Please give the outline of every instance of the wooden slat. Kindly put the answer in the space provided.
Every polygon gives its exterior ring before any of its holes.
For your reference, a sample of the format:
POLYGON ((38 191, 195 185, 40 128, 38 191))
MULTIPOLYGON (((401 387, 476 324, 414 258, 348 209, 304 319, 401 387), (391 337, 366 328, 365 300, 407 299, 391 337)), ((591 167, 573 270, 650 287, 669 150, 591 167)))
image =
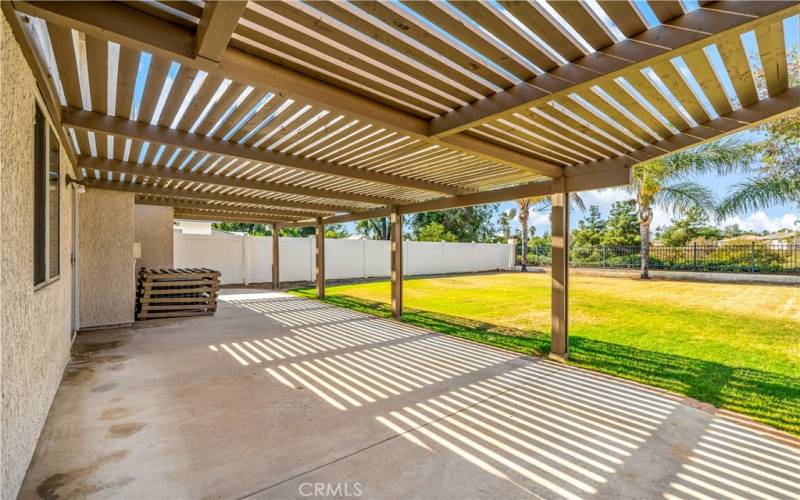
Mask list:
POLYGON ((119 50, 119 59, 117 71, 117 83, 116 94, 115 115, 128 120, 131 116, 132 104, 140 57, 140 52, 125 46, 121 46, 119 50))
POLYGON ((643 74, 638 72, 628 74, 625 78, 632 87, 638 92, 667 120, 678 130, 685 130, 691 126, 688 122, 660 93, 655 87, 643 74))
POLYGON ((166 82, 166 78, 170 66, 170 62, 159 58, 152 58, 150 65, 148 75, 143 94, 137 120, 150 123, 156 106, 162 91, 163 86, 166 82))
POLYGON ((691 71, 707 98, 718 115, 724 115, 732 111, 732 107, 729 100, 722 87, 704 51, 700 50, 688 54, 684 56, 684 60, 687 66, 691 71))
POLYGON ((553 9, 559 13, 570 26, 574 28, 589 45, 598 50, 611 45, 614 43, 614 39, 605 27, 603 23, 586 4, 578 0, 562 0, 549 3, 553 9))
POLYGON ((722 59, 727 73, 736 92, 739 102, 744 107, 748 106, 758 100, 758 96, 754 81, 743 45, 739 36, 734 37, 730 37, 720 41, 717 45, 718 50, 722 59))
POLYGON ((107 82, 108 76, 108 56, 107 52, 108 42, 90 35, 85 36, 86 44, 90 92, 92 104, 92 110, 104 114, 107 112, 107 95, 108 87, 107 82))
POLYGON ((529 78, 532 74, 531 70, 521 64, 502 50, 491 43, 484 37, 477 34, 467 27, 463 21, 459 19, 449 10, 440 3, 428 1, 405 1, 405 6, 413 10, 470 47, 483 55, 518 78, 525 79, 529 78))
POLYGON ((529 2, 516 0, 508 1, 503 0, 499 3, 505 8, 516 18, 525 25, 565 59, 569 61, 582 57, 584 54, 579 45, 564 33, 551 19, 529 2))
POLYGON ((696 123, 702 123, 709 120, 709 116, 702 105, 678 71, 669 61, 665 61, 654 66, 653 69, 656 74, 662 81, 675 98, 679 101, 696 123))
POLYGON ((492 92, 491 88, 469 71, 460 67, 454 62, 438 54, 421 44, 407 37, 407 33, 398 32, 394 25, 385 23, 376 17, 366 12, 363 2, 340 2, 327 0, 314 2, 313 7, 354 28, 363 35, 368 37, 378 43, 386 46, 410 59, 435 70, 442 77, 446 78, 469 89, 480 96, 486 95, 492 92))
POLYGON ((626 37, 631 37, 646 30, 647 26, 634 6, 627 0, 598 0, 599 4, 609 17, 626 37))
POLYGON ((240 96, 246 88, 246 86, 236 82, 232 82, 228 88, 215 105, 211 109, 201 124, 197 127, 196 133, 207 136, 210 131, 240 96))
POLYGON ((559 65, 557 60, 530 42, 529 37, 509 19, 487 3, 467 0, 457 0, 449 2, 493 34, 503 34, 503 42, 507 44, 521 55, 545 71, 553 69, 559 65))
POLYGON ((47 23, 47 29, 55 58, 61 83, 68 105, 73 106, 82 107, 82 101, 79 80, 77 77, 77 68, 71 30, 52 23, 47 23))
POLYGON ((684 11, 679 0, 655 0, 657 1, 650 0, 648 4, 660 22, 664 23, 673 19, 674 18, 684 15, 684 11))
POLYGON ((613 82, 601 88, 610 96, 662 138, 671 135, 670 130, 659 120, 641 103, 632 96, 617 82, 613 82))
POLYGON ((197 74, 197 69, 181 65, 171 87, 163 110, 159 118, 158 125, 164 127, 169 127, 174 119, 181 105, 197 74))
POLYGON ((188 131, 193 125, 218 89, 223 80, 222 78, 214 75, 208 75, 205 79, 186 110, 177 127, 180 130, 188 131))
POLYGON ((768 93, 771 98, 778 95, 788 88, 788 81, 787 58, 783 26, 783 22, 778 22, 767 25, 763 25, 756 28, 755 32, 768 93))

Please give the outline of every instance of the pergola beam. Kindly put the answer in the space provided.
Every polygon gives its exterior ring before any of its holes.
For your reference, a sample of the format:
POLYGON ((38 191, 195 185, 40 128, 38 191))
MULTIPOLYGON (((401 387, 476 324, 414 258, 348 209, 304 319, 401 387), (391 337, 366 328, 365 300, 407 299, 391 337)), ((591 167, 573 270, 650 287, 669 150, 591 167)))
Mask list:
POLYGON ((122 174, 206 184, 251 189, 279 193, 295 194, 332 200, 343 200, 384 205, 396 204, 406 200, 375 196, 290 185, 223 175, 206 174, 173 168, 152 166, 112 159, 104 159, 87 156, 80 156, 78 160, 78 167, 90 170, 98 170, 122 174))
POLYGON ((426 142, 449 148, 481 158, 550 177, 560 176, 561 167, 541 160, 523 155, 481 139, 467 135, 440 139, 430 136, 428 121, 272 62, 233 47, 226 47, 219 64, 195 56, 193 30, 172 23, 123 4, 108 2, 70 2, 14 1, 13 5, 17 10, 78 31, 131 48, 148 52, 163 59, 177 61, 183 65, 205 71, 212 75, 273 92, 386 128, 426 142))
POLYGON ((250 217, 268 218, 271 220, 279 220, 294 221, 301 217, 307 217, 310 215, 297 214, 293 214, 289 211, 284 211, 262 210, 257 209, 226 205, 213 205, 174 200, 153 199, 137 196, 134 201, 137 205, 145 205, 171 207, 180 211, 194 211, 198 213, 202 211, 232 217, 240 215, 250 217))
POLYGON ((715 2, 615 44, 600 51, 530 79, 515 86, 431 120, 430 136, 445 137, 545 103, 603 84, 626 74, 670 60, 729 37, 738 36, 759 26, 775 22, 800 12, 799 2, 715 2), (762 4, 757 7, 748 4, 762 4))
POLYGON ((231 222, 244 223, 267 224, 271 224, 275 221, 272 219, 257 218, 244 216, 240 217, 233 217, 195 213, 191 211, 175 211, 173 217, 176 219, 182 219, 215 222, 231 222))
POLYGON ((203 10, 196 33, 195 52, 196 57, 205 59, 214 63, 219 63, 234 31, 247 5, 247 1, 229 0, 222 1, 214 0, 207 0, 204 5, 203 10))
POLYGON ((343 165, 252 147, 234 142, 221 140, 168 128, 79 109, 66 107, 62 112, 62 125, 119 137, 136 139, 156 144, 177 147, 212 154, 292 168, 346 178, 447 194, 460 194, 468 190, 427 181, 350 167, 343 165))
POLYGON ((179 189, 138 184, 124 183, 113 181, 86 179, 82 183, 91 188, 112 190, 168 197, 194 199, 246 204, 258 206, 294 208, 327 212, 346 212, 351 209, 344 207, 340 207, 319 203, 299 202, 249 196, 224 194, 195 190, 179 189))

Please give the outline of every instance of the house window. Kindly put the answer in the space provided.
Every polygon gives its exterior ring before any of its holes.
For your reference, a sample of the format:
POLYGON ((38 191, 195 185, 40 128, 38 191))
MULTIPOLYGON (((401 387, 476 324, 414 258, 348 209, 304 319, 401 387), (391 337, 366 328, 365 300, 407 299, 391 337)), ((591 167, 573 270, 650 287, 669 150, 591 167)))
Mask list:
POLYGON ((60 176, 59 143, 53 129, 49 126, 41 109, 37 105, 36 110, 34 130, 34 232, 34 285, 40 285, 58 277, 60 270, 60 176))

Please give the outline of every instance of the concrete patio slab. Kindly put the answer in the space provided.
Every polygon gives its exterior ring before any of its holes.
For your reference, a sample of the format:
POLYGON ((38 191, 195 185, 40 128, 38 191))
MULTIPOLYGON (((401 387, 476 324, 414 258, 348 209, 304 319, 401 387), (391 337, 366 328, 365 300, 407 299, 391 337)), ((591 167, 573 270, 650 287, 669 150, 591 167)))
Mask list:
POLYGON ((226 289, 217 316, 145 322, 128 329, 81 334, 76 341, 73 358, 56 397, 19 497, 24 498, 301 498, 312 497, 421 498, 508 497, 693 498, 725 497, 800 498, 800 446, 796 439, 665 392, 540 359, 509 353, 282 293, 226 289))

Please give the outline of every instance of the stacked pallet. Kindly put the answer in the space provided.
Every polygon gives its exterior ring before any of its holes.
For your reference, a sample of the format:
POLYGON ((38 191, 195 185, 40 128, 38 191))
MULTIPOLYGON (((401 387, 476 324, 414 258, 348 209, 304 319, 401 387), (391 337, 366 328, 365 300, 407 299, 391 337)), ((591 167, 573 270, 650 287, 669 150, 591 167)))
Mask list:
POLYGON ((204 268, 180 269, 150 269, 142 268, 139 273, 138 282, 136 316, 138 320, 173 317, 208 315, 213 315, 216 310, 220 272, 204 268))

